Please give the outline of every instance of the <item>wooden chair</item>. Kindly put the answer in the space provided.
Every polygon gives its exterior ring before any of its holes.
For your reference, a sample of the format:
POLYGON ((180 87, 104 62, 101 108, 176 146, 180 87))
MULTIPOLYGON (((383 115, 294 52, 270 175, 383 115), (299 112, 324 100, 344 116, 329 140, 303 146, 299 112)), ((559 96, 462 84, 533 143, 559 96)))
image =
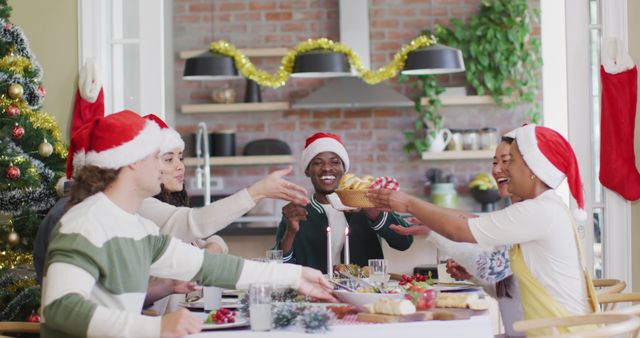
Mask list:
POLYGON ((611 294, 619 293, 626 288, 626 283, 623 281, 615 279, 594 279, 593 282, 594 286, 596 289, 596 295, 611 294))
POLYGON ((2 334, 21 333, 38 334, 40 331, 40 323, 22 322, 0 322, 0 337, 8 337, 2 334))
POLYGON ((519 321, 514 324, 514 330, 521 332, 525 332, 536 329, 549 329, 551 334, 540 338, 548 338, 552 337, 559 338, 583 338, 620 337, 636 337, 640 328, 640 318, 634 315, 613 313, 600 313, 576 316, 559 317, 519 321), (595 324, 599 325, 597 327, 580 332, 564 333, 559 333, 558 327, 578 327, 584 325, 593 325, 595 324))
POLYGON ((608 294, 598 295, 598 300, 602 307, 603 311, 611 311, 628 313, 633 314, 640 315, 640 292, 636 292, 632 293, 622 293, 608 294), (620 303, 629 303, 633 306, 625 308, 619 308, 620 303), (637 305, 633 305, 637 303, 637 305))

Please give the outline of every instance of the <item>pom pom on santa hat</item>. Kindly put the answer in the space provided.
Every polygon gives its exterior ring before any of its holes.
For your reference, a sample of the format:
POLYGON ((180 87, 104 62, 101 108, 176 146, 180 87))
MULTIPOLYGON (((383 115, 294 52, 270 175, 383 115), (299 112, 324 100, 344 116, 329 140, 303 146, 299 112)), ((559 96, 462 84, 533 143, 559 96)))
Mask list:
POLYGON ((564 137, 554 130, 546 127, 529 124, 515 130, 515 137, 519 149, 523 156, 525 162, 533 173, 541 180, 550 187, 554 189, 558 187, 566 177, 567 179, 571 194, 577 202, 578 209, 573 211, 574 216, 576 220, 581 222, 587 220, 587 215, 584 209, 584 201, 583 186, 575 154, 570 144, 564 137))
POLYGON ((305 147, 302 153, 302 159, 301 163, 303 171, 306 171, 307 167, 314 157, 323 152, 332 152, 340 157, 344 165, 345 172, 349 170, 349 156, 339 136, 334 134, 329 133, 319 132, 306 139, 305 147))
POLYGON ((157 123, 143 118, 134 112, 125 110, 117 113, 95 119, 90 124, 90 133, 86 156, 85 164, 105 169, 118 169, 141 160, 159 150, 159 146, 163 141, 164 137, 157 123))
POLYGON ((162 119, 157 116, 153 114, 149 114, 142 117, 144 118, 153 121, 160 127, 163 135, 163 141, 160 147, 160 154, 164 154, 174 149, 179 149, 179 151, 183 151, 185 147, 185 143, 179 133, 175 130, 169 127, 162 119))

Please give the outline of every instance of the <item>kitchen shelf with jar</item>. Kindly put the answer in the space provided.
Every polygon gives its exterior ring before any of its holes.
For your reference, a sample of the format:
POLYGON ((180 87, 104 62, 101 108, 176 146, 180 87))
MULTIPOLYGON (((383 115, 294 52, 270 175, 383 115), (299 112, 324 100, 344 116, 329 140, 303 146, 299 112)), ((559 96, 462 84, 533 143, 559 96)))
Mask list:
POLYGON ((182 105, 181 112, 185 114, 223 113, 244 112, 284 111, 290 108, 289 102, 279 101, 277 102, 266 102, 244 103, 228 103, 194 104, 182 105))
POLYGON ((463 150, 461 151, 453 151, 431 152, 424 152, 420 155, 422 160, 465 160, 488 159, 492 159, 494 155, 494 150, 463 150))

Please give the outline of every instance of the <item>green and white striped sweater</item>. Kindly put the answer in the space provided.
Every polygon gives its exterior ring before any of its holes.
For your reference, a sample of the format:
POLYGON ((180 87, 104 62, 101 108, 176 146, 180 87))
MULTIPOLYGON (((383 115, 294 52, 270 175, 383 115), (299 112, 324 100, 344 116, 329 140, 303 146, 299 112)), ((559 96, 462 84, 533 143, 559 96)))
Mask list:
POLYGON ((150 221, 136 214, 131 214, 118 207, 102 192, 88 198, 68 211, 52 233, 48 250, 43 283, 41 337, 91 336, 96 337, 159 337, 161 318, 140 315, 145 295, 149 276, 196 281, 202 285, 212 285, 229 288, 246 288, 252 281, 272 281, 298 287, 302 270, 297 266, 285 264, 262 264, 227 255, 213 255, 165 235, 159 235, 157 226, 150 221))

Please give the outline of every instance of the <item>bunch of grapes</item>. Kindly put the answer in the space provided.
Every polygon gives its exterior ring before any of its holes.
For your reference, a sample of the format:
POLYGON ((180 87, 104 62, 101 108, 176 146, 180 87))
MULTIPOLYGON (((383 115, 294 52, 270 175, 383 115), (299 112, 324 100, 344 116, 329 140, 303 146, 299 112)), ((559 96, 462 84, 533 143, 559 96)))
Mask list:
POLYGON ((403 286, 409 284, 414 284, 414 282, 426 282, 430 280, 430 276, 426 276, 421 274, 416 274, 412 276, 405 275, 404 273, 401 277, 399 284, 403 286))

